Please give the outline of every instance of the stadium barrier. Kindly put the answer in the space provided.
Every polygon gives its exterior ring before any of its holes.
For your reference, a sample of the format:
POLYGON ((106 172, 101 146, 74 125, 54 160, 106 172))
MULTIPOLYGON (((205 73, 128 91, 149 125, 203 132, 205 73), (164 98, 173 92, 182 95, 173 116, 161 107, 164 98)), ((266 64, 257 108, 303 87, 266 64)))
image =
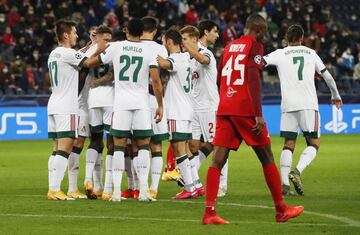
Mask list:
MULTIPOLYGON (((47 111, 46 107, 0 107, 0 140, 17 140, 40 139, 47 139, 47 111)), ((320 105, 321 123, 321 134, 343 134, 360 133, 360 104, 348 104, 350 105, 345 105, 338 111, 335 106, 327 105, 320 105)), ((280 105, 263 105, 263 112, 269 131, 271 135, 279 135, 280 119, 280 105)))

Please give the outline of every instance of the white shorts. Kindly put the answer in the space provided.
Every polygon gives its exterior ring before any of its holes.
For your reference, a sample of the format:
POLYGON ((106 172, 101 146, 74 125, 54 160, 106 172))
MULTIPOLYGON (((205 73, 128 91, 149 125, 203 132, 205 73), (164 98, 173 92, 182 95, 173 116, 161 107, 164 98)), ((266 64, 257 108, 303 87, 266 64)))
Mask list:
POLYGON ((110 107, 102 107, 90 108, 89 111, 89 121, 91 132, 95 132, 96 133, 101 132, 104 130, 108 132, 109 131, 110 131, 111 118, 112 116, 113 108, 109 106, 110 107))
POLYGON ((192 138, 192 125, 190 120, 177 120, 169 119, 167 120, 169 135, 169 140, 172 141, 182 141, 191 140, 192 138))
POLYGON ((77 138, 77 115, 73 114, 54 114, 52 115, 48 115, 48 137, 51 138, 55 139, 64 138, 77 138))
POLYGON ((209 142, 210 144, 213 140, 215 132, 216 122, 216 112, 195 112, 193 116, 192 125, 192 138, 195 140, 200 140, 202 135, 202 137, 204 142, 209 142))
POLYGON ((151 122, 151 110, 137 109, 139 110, 128 110, 114 111, 113 114, 111 123, 110 134, 116 137, 121 138, 130 138, 131 136, 135 139, 140 138, 149 137, 153 136, 153 132, 151 122), (131 133, 132 130, 132 134, 131 133))
POLYGON ((301 110, 299 111, 289 112, 285 112, 281 114, 280 130, 280 136, 286 138, 295 139, 297 136, 300 129, 305 137, 316 138, 320 138, 320 115, 318 111, 314 110, 301 110))
POLYGON ((78 136, 89 137, 90 135, 89 117, 90 116, 84 115, 79 115, 78 118, 78 136))
POLYGON ((156 142, 160 142, 169 138, 167 122, 165 111, 164 112, 162 119, 159 123, 156 123, 156 120, 154 119, 155 115, 156 109, 151 109, 151 114, 152 126, 154 134, 151 138, 151 140, 156 142))

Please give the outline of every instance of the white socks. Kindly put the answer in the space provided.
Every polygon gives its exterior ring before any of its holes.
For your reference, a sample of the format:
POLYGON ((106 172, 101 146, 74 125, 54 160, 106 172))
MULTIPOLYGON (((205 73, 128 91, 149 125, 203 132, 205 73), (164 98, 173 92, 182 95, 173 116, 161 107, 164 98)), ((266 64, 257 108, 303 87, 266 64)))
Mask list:
POLYGON ((229 159, 227 159, 226 162, 223 167, 221 171, 219 186, 220 187, 227 189, 228 173, 228 165, 229 159))
POLYGON ((190 162, 187 155, 184 155, 176 158, 177 167, 184 181, 185 185, 185 189, 190 192, 193 192, 195 189, 192 178, 190 163, 190 162))
POLYGON ((48 182, 49 190, 51 190, 53 175, 53 168, 54 158, 56 154, 56 151, 53 151, 48 160, 48 182))
POLYGON ((51 186, 51 190, 54 191, 60 191, 61 183, 64 177, 68 164, 68 159, 65 157, 68 157, 68 154, 64 152, 61 153, 67 156, 63 156, 58 154, 54 157, 53 166, 53 173, 51 186))
POLYGON ((300 156, 300 159, 296 167, 296 168, 299 172, 300 173, 313 161, 317 153, 317 152, 316 148, 312 146, 307 146, 309 147, 306 147, 300 156))
POLYGON ((113 180, 114 190, 113 195, 116 197, 121 197, 121 189, 122 175, 124 171, 125 167, 124 150, 123 151, 115 150, 114 153, 112 160, 112 166, 113 180))
POLYGON ((99 192, 103 190, 102 178, 102 174, 103 158, 102 153, 98 153, 98 155, 94 166, 93 173, 94 187, 94 191, 99 192))
POLYGON ((292 151, 288 149, 283 149, 282 153, 281 151, 280 162, 280 169, 282 184, 285 185, 289 186, 290 185, 288 176, 291 170, 292 162, 292 151))
POLYGON ((197 159, 193 157, 191 157, 189 158, 190 166, 191 170, 192 180, 194 184, 195 188, 199 188, 203 186, 202 185, 199 178, 198 171, 196 165, 197 167, 197 159))
POLYGON ((158 187, 162 171, 163 165, 162 152, 154 152, 152 153, 151 166, 151 184, 150 189, 153 190, 158 191, 158 187))
POLYGON ((199 169, 201 165, 206 158, 206 155, 200 150, 199 149, 198 154, 196 158, 198 161, 197 165, 197 169, 199 169))
POLYGON ((150 167, 150 159, 149 150, 147 149, 140 149, 138 150, 137 165, 137 171, 139 179, 140 193, 146 193, 148 189, 148 179, 150 167))
POLYGON ((78 191, 78 184, 77 186, 78 179, 80 156, 80 154, 73 152, 70 153, 68 160, 68 172, 69 186, 68 191, 70 192, 74 192, 78 191))
POLYGON ((85 183, 88 182, 92 183, 93 172, 97 158, 98 158, 98 154, 97 150, 90 148, 88 148, 86 154, 86 164, 85 179, 85 183))
POLYGON ((105 171, 106 169, 105 175, 104 192, 105 193, 109 194, 112 193, 113 189, 113 184, 112 167, 112 161, 113 157, 112 155, 108 155, 106 156, 105 167, 105 171))

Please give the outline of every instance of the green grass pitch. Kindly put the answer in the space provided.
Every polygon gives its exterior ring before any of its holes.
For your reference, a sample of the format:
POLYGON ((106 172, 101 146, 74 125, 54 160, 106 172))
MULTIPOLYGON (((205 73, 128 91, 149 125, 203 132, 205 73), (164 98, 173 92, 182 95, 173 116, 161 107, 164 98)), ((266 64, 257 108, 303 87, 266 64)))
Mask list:
MULTIPOLYGON (((286 203, 293 205, 305 205, 305 211, 303 215, 284 224, 275 224, 271 197, 264 180, 261 167, 251 148, 243 145, 237 153, 233 152, 230 159, 228 196, 218 199, 217 212, 232 223, 226 226, 202 226, 200 222, 204 208, 204 198, 186 201, 174 201, 170 199, 181 189, 173 182, 160 182, 158 201, 153 203, 143 203, 131 200, 114 203, 97 200, 46 201, 47 185, 47 164, 48 156, 51 151, 51 142, 46 140, 36 141, 0 141, 0 234, 311 234, 360 234, 360 135, 322 135, 320 150, 313 164, 304 171, 303 180, 305 196, 285 198, 286 203)), ((272 137, 272 148, 278 164, 283 141, 278 137, 272 137)), ((300 153, 305 145, 303 138, 299 138, 297 148, 294 155, 293 167, 297 162, 300 153)), ((84 150, 81 157, 79 184, 81 191, 84 174, 84 150)), ((201 179, 205 184, 205 174, 211 159, 207 159, 200 172, 201 179)), ((63 182, 62 190, 67 191, 67 176, 63 182)), ((127 177, 123 176, 123 190, 126 186, 127 177)), ((168 145, 164 145, 164 154, 168 145)))

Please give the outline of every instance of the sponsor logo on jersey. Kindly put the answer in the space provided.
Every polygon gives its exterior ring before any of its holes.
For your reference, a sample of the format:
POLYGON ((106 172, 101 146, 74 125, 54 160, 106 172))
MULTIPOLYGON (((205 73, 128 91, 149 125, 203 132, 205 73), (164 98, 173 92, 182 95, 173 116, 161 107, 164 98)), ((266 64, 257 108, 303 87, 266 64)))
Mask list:
POLYGON ((340 133, 347 129, 348 125, 347 123, 343 121, 343 113, 341 109, 337 109, 334 105, 332 108, 332 121, 331 121, 326 124, 325 125, 325 129, 334 133, 340 133))
POLYGON ((236 93, 238 92, 231 87, 228 87, 227 93, 227 97, 231 97, 236 93))

